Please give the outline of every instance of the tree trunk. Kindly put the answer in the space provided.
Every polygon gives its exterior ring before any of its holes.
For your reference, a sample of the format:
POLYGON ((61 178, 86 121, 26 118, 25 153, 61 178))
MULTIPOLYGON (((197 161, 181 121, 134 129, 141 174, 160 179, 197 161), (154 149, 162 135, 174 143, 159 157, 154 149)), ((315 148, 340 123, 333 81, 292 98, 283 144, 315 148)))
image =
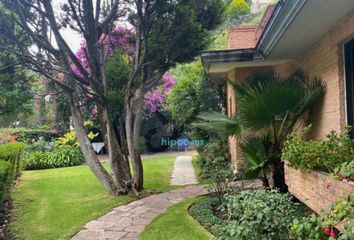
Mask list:
POLYGON ((141 157, 140 144, 140 136, 141 126, 143 115, 143 95, 142 93, 139 99, 137 104, 137 108, 134 121, 133 136, 133 143, 134 159, 132 160, 134 163, 134 179, 133 177, 134 184, 137 190, 140 191, 143 189, 143 166, 141 157))
POLYGON ((79 104, 74 93, 69 94, 70 105, 72 116, 72 118, 76 133, 78 141, 79 141, 81 150, 88 165, 93 172, 96 177, 104 187, 109 194, 114 196, 118 194, 117 188, 112 178, 99 161, 95 153, 90 140, 87 136, 86 130, 85 130, 81 116, 79 104))
POLYGON ((285 182, 284 161, 278 160, 275 164, 274 162, 273 174, 272 178, 273 176, 274 187, 279 189, 281 192, 286 193, 288 192, 288 187, 285 182))
POLYGON ((114 131, 113 127, 109 118, 107 108, 103 108, 103 113, 102 120, 104 121, 105 127, 107 131, 107 140, 109 147, 109 154, 110 164, 114 182, 119 186, 123 187, 121 190, 125 193, 129 192, 132 188, 132 181, 129 163, 127 163, 122 152, 121 148, 118 143, 117 137, 114 131))

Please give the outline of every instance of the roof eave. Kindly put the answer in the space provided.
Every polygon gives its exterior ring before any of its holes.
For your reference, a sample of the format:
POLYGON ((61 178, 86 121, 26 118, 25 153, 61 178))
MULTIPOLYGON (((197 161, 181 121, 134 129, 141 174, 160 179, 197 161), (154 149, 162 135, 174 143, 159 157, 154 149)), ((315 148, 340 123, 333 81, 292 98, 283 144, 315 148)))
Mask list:
POLYGON ((265 59, 269 54, 286 30, 295 17, 301 9, 304 4, 307 0, 280 0, 277 4, 270 18, 259 39, 255 48, 245 49, 216 50, 212 51, 205 51, 201 52, 202 63, 206 72, 209 73, 210 65, 214 63, 215 64, 234 62, 256 61, 260 61, 265 59))

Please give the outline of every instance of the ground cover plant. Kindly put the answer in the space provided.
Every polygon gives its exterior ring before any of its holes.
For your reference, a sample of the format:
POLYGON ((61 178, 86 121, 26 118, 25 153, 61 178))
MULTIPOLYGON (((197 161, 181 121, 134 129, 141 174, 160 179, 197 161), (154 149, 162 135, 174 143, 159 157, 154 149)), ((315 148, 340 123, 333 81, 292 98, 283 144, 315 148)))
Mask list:
MULTIPOLYGON (((68 240, 84 226, 89 221, 97 218, 109 211, 116 206, 121 205, 133 200, 133 197, 127 196, 112 197, 107 194, 104 189, 95 178, 87 165, 80 166, 36 171, 24 171, 22 178, 18 185, 14 190, 12 194, 14 205, 13 214, 13 218, 10 229, 15 239, 28 240, 68 240)), ((143 160, 144 167, 147 171, 145 173, 147 192, 142 194, 142 196, 158 191, 166 191, 173 188, 169 185, 170 177, 172 172, 175 156, 165 156, 161 155, 147 158, 143 160)))
POLYGON ((306 215, 308 210, 304 205, 294 202, 294 199, 288 194, 284 194, 274 190, 260 190, 230 191, 224 195, 223 202, 220 204, 215 197, 209 196, 198 201, 191 206, 189 211, 196 220, 213 234, 218 239, 233 239, 237 240, 248 239, 267 239, 271 240, 278 239, 278 240, 289 239, 289 230, 294 220, 306 215))

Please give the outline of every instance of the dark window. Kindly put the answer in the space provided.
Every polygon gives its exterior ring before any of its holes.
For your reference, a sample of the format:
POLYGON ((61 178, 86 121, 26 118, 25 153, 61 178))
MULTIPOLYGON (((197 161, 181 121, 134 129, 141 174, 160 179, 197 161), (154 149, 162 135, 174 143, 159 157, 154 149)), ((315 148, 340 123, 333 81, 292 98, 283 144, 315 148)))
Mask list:
MULTIPOLYGON (((347 117, 348 125, 354 127, 354 39, 353 39, 346 44, 345 45, 345 65, 346 83, 346 87, 347 107, 347 117)), ((351 133, 351 138, 354 139, 354 130, 352 130, 351 133)))

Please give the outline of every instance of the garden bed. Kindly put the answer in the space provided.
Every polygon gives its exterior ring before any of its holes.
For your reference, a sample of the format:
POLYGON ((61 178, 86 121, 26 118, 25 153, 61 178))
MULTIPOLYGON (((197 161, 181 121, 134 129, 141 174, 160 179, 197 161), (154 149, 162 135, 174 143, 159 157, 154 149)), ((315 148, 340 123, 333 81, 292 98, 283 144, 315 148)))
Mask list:
POLYGON ((297 170, 288 166, 285 166, 285 179, 289 189, 289 192, 305 204, 314 211, 320 215, 323 209, 327 210, 333 204, 334 204, 337 198, 340 198, 348 194, 350 195, 354 195, 354 182, 347 182, 347 180, 339 181, 329 174, 324 172, 315 171, 311 171, 297 170))
POLYGON ((246 190, 225 194, 221 203, 215 196, 211 195, 201 198, 188 208, 191 216, 213 235, 219 239, 237 239, 241 240, 245 239, 290 239, 290 229, 295 219, 300 219, 307 216, 313 212, 304 205, 299 203, 288 194, 282 194, 274 190, 246 190))

